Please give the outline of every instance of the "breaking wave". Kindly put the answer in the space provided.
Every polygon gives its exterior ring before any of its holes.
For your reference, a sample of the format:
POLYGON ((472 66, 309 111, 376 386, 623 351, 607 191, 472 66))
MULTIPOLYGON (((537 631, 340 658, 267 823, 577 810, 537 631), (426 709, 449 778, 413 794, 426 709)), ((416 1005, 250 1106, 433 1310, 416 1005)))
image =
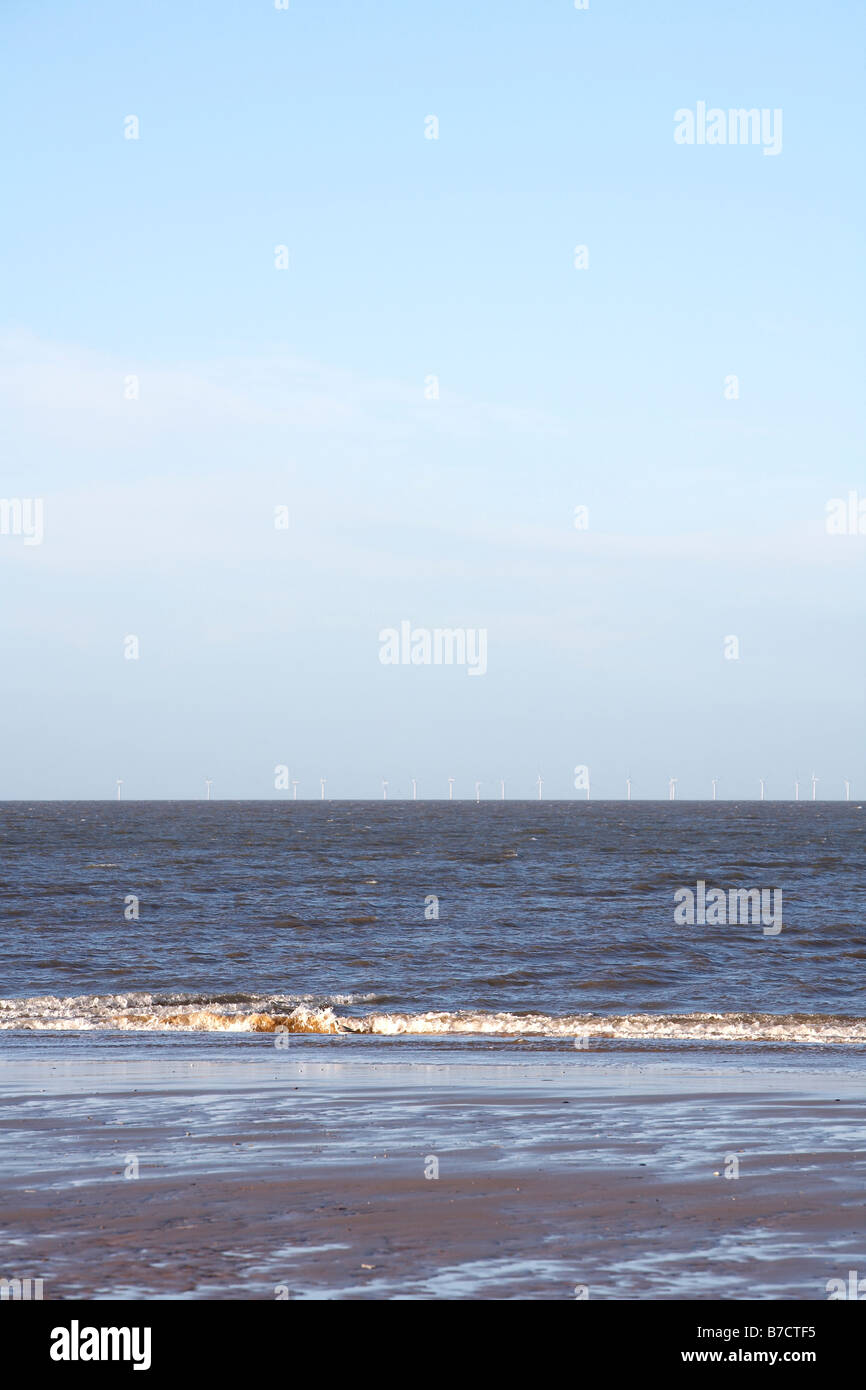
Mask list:
POLYGON ((339 994, 326 997, 240 994, 209 998, 140 994, 0 999, 0 1030, 59 1031, 116 1030, 120 1031, 286 1033, 343 1035, 533 1037, 605 1039, 734 1041, 866 1045, 866 1019, 835 1015, 727 1013, 588 1015, 560 1016, 526 1012, 457 1011, 338 1013, 337 1009, 378 1002, 376 995, 339 994))

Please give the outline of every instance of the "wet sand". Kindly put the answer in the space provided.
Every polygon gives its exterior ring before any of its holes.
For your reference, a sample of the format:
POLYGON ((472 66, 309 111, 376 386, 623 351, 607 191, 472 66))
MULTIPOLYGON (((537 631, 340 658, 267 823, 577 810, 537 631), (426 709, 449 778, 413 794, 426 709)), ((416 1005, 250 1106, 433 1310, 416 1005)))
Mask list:
POLYGON ((711 1059, 528 1057, 520 1064, 495 1054, 478 1061, 391 1051, 359 1057, 302 1041, 281 1057, 250 1045, 190 1055, 178 1047, 136 1057, 43 1047, 37 1057, 20 1048, 0 1062, 0 1275, 44 1279, 46 1298, 575 1298, 577 1288, 602 1299, 826 1299, 826 1280, 866 1268, 862 1206, 866 1163, 861 1083, 850 1068, 738 1065, 735 1058, 711 1059))

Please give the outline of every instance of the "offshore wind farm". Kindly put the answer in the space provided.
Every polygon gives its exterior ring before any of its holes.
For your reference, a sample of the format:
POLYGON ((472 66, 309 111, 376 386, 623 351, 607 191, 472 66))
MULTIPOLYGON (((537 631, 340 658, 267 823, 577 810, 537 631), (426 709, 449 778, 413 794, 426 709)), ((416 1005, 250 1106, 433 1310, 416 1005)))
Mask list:
MULTIPOLYGON (((709 794, 705 796, 695 794, 687 796, 677 795, 678 778, 668 778, 664 788, 664 794, 653 795, 652 790, 633 796, 633 780, 626 777, 623 800, 672 800, 712 801, 728 799, 733 801, 764 800, 799 800, 799 781, 794 780, 792 797, 766 795, 767 779, 759 779, 757 796, 753 798, 740 795, 719 798, 717 794, 719 778, 711 778, 709 794)), ((439 795, 433 790, 430 795, 418 797, 418 779, 413 777, 406 782, 406 795, 401 797, 399 792, 400 782, 381 778, 381 799, 389 800, 389 788, 393 789, 390 800, 433 800, 444 799, 453 800, 470 799, 468 795, 461 798, 459 790, 455 798, 454 786, 459 786, 459 778, 447 778, 447 793, 443 787, 439 795)), ((851 779, 842 778, 835 798, 830 791, 824 799, 851 801, 851 779)), ((526 796, 511 796, 512 800, 543 799, 544 778, 539 774, 535 781, 534 796, 527 790, 526 796)), ((482 782, 477 780, 472 783, 467 780, 466 785, 472 788, 471 798, 477 803, 486 798, 482 797, 482 782)), ((811 780, 811 801, 818 801, 817 789, 819 778, 814 775, 811 780)), ((291 800, 298 800, 297 787, 303 785, 299 779, 291 779, 291 800)), ((318 800, 326 800, 325 789, 327 778, 319 778, 318 800)), ((498 782, 499 790, 498 799, 506 800, 505 779, 501 778, 498 782)), ((210 800, 212 795, 213 779, 207 779, 205 799, 210 800)), ((341 796, 329 799, 352 800, 363 800, 363 797, 341 796)), ((117 800, 121 799, 122 779, 117 779, 117 800)), ((603 796, 595 799, 603 801, 621 799, 615 797, 603 796)), ((584 797, 553 797, 554 800, 579 799, 584 797)), ((585 789, 585 799, 590 800, 588 784, 585 789)), ((243 800, 251 798, 235 797, 228 799, 243 800)), ((278 799, 290 799, 279 796, 275 791, 274 796, 278 799)))

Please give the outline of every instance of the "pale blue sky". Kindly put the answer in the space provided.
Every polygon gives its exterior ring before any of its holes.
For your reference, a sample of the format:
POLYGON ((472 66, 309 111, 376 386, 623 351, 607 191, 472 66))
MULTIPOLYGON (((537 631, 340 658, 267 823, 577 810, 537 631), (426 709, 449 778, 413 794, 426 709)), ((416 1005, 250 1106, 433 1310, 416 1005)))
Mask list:
POLYGON ((287 763, 302 795, 316 795, 322 773, 333 796, 404 795, 414 774, 421 796, 497 791, 504 775, 510 794, 571 796, 574 764, 590 765, 594 795, 658 795, 677 774, 680 796, 727 795, 791 795, 793 778, 819 773, 821 795, 839 795, 846 775, 864 795, 864 537, 825 535, 826 501, 866 486, 863 458, 863 9, 855 3, 591 4, 583 13, 568 0, 329 3, 293 0, 287 13, 261 3, 10 4, 3 9, 3 279, 0 369, 6 439, 0 496, 45 498, 44 544, 0 535, 1 708, 7 735, 0 796, 108 796, 121 776, 128 796, 198 796, 209 775, 219 796, 273 796, 273 766, 287 763), (487 628, 488 672, 380 666, 378 632, 407 618, 418 625, 487 628), (783 151, 674 144, 674 111, 697 105, 783 109, 783 151), (573 530, 575 504, 590 506, 590 530, 573 530), (140 660, 123 660, 125 635, 140 637, 140 660), (739 635, 740 661, 723 659, 726 635, 739 635), (440 400, 424 400, 426 374, 440 377, 440 400), (589 269, 573 268, 574 245, 589 245, 589 269), (275 505, 289 506, 290 529, 273 529, 275 505), (127 375, 140 377, 140 400, 122 398, 127 375), (274 269, 275 245, 289 246, 289 270, 274 269), (140 139, 123 139, 126 116, 139 117, 140 139), (740 399, 723 396, 727 375, 739 376, 740 399), (423 138, 429 114, 439 117, 439 140, 423 138))

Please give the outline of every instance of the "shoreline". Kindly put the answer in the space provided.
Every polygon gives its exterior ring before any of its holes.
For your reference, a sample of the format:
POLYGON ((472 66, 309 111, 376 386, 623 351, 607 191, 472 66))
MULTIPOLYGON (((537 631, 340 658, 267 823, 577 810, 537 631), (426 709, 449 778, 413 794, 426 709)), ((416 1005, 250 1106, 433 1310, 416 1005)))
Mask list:
POLYGON ((328 1057, 333 1039, 300 1039, 284 1054, 254 1038, 189 1049, 184 1038, 164 1048, 93 1047, 90 1034, 73 1050, 55 1035, 37 1057, 26 1045, 0 1051, 0 1221, 5 1277, 43 1277, 46 1298, 467 1298, 572 1299, 584 1285, 591 1299, 826 1299, 825 1281, 866 1265, 861 1219, 864 1160, 861 1073, 834 1057, 744 1057, 575 1053, 448 1055, 428 1046, 407 1059, 404 1040, 328 1057), (732 1155, 740 1167, 736 1180, 723 1175, 732 1155), (139 1177, 123 1177, 134 1157, 139 1177))

